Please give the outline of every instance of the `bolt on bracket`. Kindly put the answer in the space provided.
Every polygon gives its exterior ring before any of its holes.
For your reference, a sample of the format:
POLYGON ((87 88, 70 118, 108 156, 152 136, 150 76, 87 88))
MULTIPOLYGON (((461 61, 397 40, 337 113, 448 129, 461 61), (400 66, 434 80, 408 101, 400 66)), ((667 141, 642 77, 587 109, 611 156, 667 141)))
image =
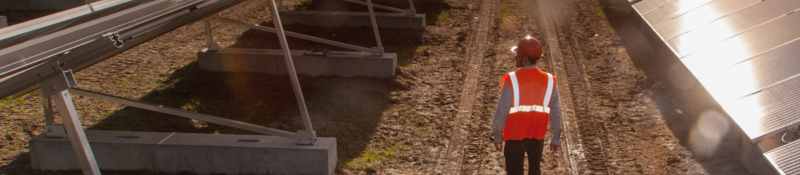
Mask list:
POLYGON ((406 9, 406 13, 408 16, 412 16, 416 15, 416 10, 414 9, 406 9))
POLYGON ((46 129, 45 136, 47 138, 63 138, 67 136, 67 134, 65 128, 63 124, 54 124, 52 125, 46 125, 45 128, 46 129))
POLYGON ((381 47, 373 47, 371 48, 372 52, 372 56, 383 56, 385 53, 384 49, 381 47))
POLYGON ((316 143, 317 139, 315 131, 299 130, 296 132, 297 140, 297 145, 313 145, 316 143))

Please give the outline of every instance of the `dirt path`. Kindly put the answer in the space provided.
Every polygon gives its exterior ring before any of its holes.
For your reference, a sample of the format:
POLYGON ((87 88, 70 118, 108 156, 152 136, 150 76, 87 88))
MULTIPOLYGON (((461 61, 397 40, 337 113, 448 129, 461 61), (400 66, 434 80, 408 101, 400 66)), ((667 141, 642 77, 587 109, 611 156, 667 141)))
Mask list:
POLYGON ((489 147, 491 136, 490 125, 495 106, 500 75, 516 70, 509 58, 513 55, 507 53, 507 49, 515 44, 519 37, 531 35, 540 39, 545 47, 545 59, 536 65, 545 71, 554 73, 559 79, 558 84, 563 111, 562 148, 559 154, 544 153, 542 167, 544 174, 706 174, 670 131, 654 102, 650 98, 652 88, 660 85, 645 83, 646 77, 632 63, 620 41, 606 20, 601 8, 596 1, 586 0, 566 1, 532 0, 528 1, 502 1, 503 16, 508 16, 505 11, 510 7, 525 12, 529 21, 526 27, 508 28, 503 21, 497 28, 496 47, 492 49, 493 60, 487 61, 486 76, 480 80, 486 82, 480 90, 483 95, 476 98, 481 99, 482 117, 474 120, 483 126, 469 131, 473 135, 479 136, 466 143, 465 159, 460 174, 504 174, 504 163, 502 155, 489 147))
POLYGON ((433 153, 438 155, 437 165, 432 173, 441 174, 462 174, 462 163, 467 159, 474 158, 474 155, 465 156, 464 152, 465 146, 469 143, 470 123, 474 123, 473 116, 473 107, 476 99, 480 97, 481 93, 476 92, 476 86, 483 73, 480 71, 483 63, 486 62, 486 52, 492 47, 493 43, 486 38, 492 33, 490 30, 494 25, 495 14, 499 6, 499 1, 491 0, 483 0, 481 6, 479 15, 475 18, 479 18, 478 25, 473 26, 472 32, 467 40, 468 45, 466 55, 468 59, 466 63, 468 67, 468 71, 463 83, 463 90, 458 105, 458 113, 452 122, 447 124, 450 125, 452 137, 446 143, 447 145, 441 153, 433 153))
POLYGON ((696 162, 670 131, 654 102, 650 100, 651 88, 658 85, 646 84, 644 74, 634 67, 624 48, 606 20, 597 1, 576 1, 568 3, 556 1, 539 0, 547 36, 547 41, 553 56, 561 56, 552 60, 560 81, 567 84, 558 88, 568 88, 574 104, 569 111, 574 111, 574 115, 567 115, 566 119, 571 124, 564 130, 575 129, 565 134, 570 144, 567 149, 570 153, 570 171, 582 174, 657 174, 690 173, 705 173, 691 167, 698 167, 696 162), (561 9, 556 14, 552 9, 561 9))
POLYGON ((577 74, 573 73, 571 75, 565 70, 564 66, 576 67, 575 63, 566 65, 563 63, 566 63, 561 53, 561 50, 572 50, 568 44, 559 45, 559 39, 555 26, 554 18, 552 12, 552 5, 545 0, 538 0, 539 14, 540 23, 544 28, 546 38, 544 39, 550 55, 548 61, 553 70, 554 75, 561 79, 557 83, 559 89, 560 105, 562 109, 562 118, 563 146, 561 150, 562 154, 559 165, 566 164, 569 174, 579 174, 579 165, 586 165, 585 155, 583 153, 583 146, 578 132, 579 127, 576 122, 575 112, 573 106, 575 105, 572 92, 568 81, 570 77, 575 76, 582 80, 585 75, 581 72, 577 74))

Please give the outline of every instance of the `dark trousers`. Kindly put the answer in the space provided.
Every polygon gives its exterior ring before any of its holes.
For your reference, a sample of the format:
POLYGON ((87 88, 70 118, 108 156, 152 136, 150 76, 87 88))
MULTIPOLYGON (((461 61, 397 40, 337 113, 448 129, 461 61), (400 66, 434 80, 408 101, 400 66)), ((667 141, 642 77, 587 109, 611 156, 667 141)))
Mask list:
POLYGON ((509 175, 524 175, 524 165, 525 153, 529 154, 528 155, 528 166, 529 175, 541 175, 540 163, 542 158, 543 148, 543 140, 531 139, 527 138, 522 140, 509 140, 505 141, 504 155, 506 162, 506 170, 509 175))

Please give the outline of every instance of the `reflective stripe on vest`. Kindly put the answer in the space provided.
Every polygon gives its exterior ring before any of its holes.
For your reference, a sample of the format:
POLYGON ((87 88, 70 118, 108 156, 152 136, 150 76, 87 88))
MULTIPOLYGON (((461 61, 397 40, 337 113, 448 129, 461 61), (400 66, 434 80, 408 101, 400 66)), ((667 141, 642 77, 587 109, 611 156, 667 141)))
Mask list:
POLYGON ((543 102, 544 106, 534 105, 525 105, 519 106, 520 101, 518 81, 515 72, 510 72, 509 76, 512 82, 513 95, 514 103, 510 109, 509 114, 512 114, 518 112, 536 112, 549 113, 550 111, 549 104, 553 90, 553 78, 551 74, 547 74, 548 78, 548 82, 545 97, 543 102))

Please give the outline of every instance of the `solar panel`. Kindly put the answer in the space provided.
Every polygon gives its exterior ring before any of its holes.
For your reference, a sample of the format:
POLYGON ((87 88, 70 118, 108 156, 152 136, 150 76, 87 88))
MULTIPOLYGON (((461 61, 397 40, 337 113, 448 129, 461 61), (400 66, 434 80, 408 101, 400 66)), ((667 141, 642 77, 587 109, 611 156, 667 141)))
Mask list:
POLYGON ((781 174, 800 174, 800 160, 797 159, 798 155, 800 152, 800 142, 793 142, 788 144, 764 153, 765 156, 772 164, 781 174))
POLYGON ((691 30, 740 10, 748 6, 761 2, 761 0, 732 0, 730 1, 715 1, 673 19, 662 23, 654 27, 657 32, 666 40, 673 38, 691 30))
POLYGON ((789 125, 800 121, 800 117, 792 117, 799 108, 792 97, 800 91, 794 86, 788 86, 783 83, 793 83, 800 75, 800 59, 796 59, 800 52, 800 25, 800 16, 790 13, 800 7, 800 1, 790 0, 773 0, 769 1, 749 0, 685 1, 681 0, 669 1, 650 0, 637 3, 633 6, 641 9, 640 13, 657 4, 663 4, 642 15, 676 54, 681 57, 684 64, 710 93, 742 128, 751 139, 757 140, 768 134, 779 131, 789 125))
POLYGON ((674 1, 676 0, 646 0, 638 2, 632 6, 641 14, 645 14, 658 8, 674 1))
POLYGON ((661 23, 674 18, 685 13, 714 1, 715 0, 677 0, 663 6, 658 9, 643 15, 643 16, 652 26, 656 26, 661 23))
MULTIPOLYGON (((794 12, 800 9, 800 1, 794 0, 658 0, 645 0, 632 5, 640 14, 703 86, 754 143, 769 135, 784 132, 788 127, 800 124, 800 71, 800 15, 794 12)), ((765 155, 776 169, 785 174, 800 174, 800 142, 793 142, 768 151, 765 155)))
MULTIPOLYGON (((683 57, 708 46, 717 43, 740 33, 745 32, 776 18, 785 16, 787 13, 800 8, 800 1, 792 0, 771 0, 769 1, 763 1, 752 5, 746 8, 727 15, 724 17, 686 32, 678 37, 664 37, 670 46, 676 53, 679 57, 683 57)), ((659 34, 663 36, 666 35, 673 36, 669 33, 659 34)))
POLYGON ((724 67, 719 71, 709 71, 699 72, 695 75, 703 84, 708 90, 718 89, 736 90, 738 92, 733 94, 740 97, 768 87, 777 83, 780 83, 786 79, 800 74, 800 62, 797 61, 797 57, 800 56, 800 41, 795 41, 775 49, 731 66, 724 67))
MULTIPOLYGON (((759 92, 734 101, 720 102, 724 109, 746 134, 752 140, 757 140, 764 137, 768 134, 777 132, 784 131, 786 126, 800 121, 800 116, 796 115, 800 105, 800 101, 797 100, 797 87, 792 87, 785 84, 780 84, 768 89, 763 90, 759 92)), ((795 81, 800 81, 800 77, 792 80, 795 81)))

